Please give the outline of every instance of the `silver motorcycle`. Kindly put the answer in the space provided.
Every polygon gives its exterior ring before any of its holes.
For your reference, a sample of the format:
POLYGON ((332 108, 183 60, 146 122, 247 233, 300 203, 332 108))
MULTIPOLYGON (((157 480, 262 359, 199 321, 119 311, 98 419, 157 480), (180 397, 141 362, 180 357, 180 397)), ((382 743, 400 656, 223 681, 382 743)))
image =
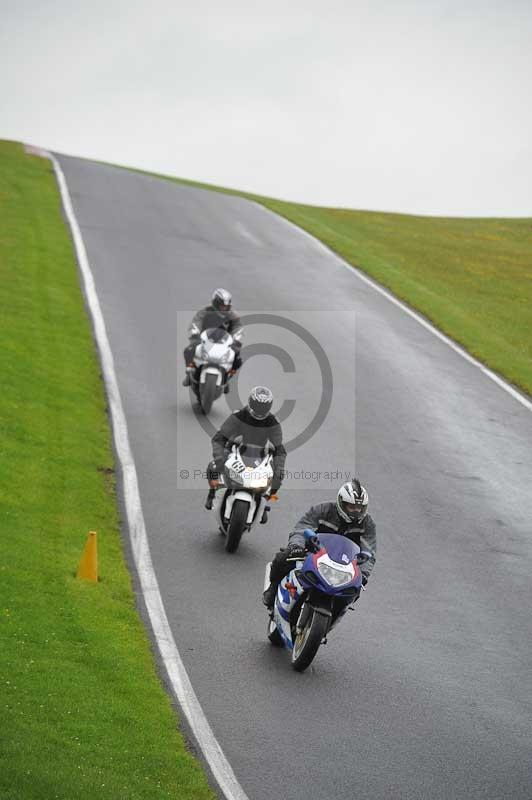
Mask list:
POLYGON ((268 442, 265 447, 243 443, 241 435, 232 445, 219 480, 218 489, 225 490, 217 494, 216 512, 219 524, 220 532, 226 536, 225 550, 233 554, 238 548, 242 535, 251 529, 259 518, 262 525, 267 522, 270 509, 271 489, 273 477, 273 445, 268 442))
POLYGON ((229 374, 232 368, 235 357, 235 353, 232 347, 233 337, 222 328, 210 328, 202 332, 194 354, 194 369, 190 372, 191 382, 191 388, 198 400, 202 410, 205 414, 209 413, 215 400, 219 398, 228 385, 229 374))

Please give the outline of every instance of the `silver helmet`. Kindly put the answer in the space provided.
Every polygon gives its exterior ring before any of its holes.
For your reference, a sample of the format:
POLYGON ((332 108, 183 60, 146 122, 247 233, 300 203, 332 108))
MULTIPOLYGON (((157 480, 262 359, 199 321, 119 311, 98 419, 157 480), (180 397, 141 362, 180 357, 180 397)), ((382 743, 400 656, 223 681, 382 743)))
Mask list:
POLYGON ((343 519, 347 522, 362 522, 367 513, 368 502, 369 500, 367 491, 356 478, 343 484, 338 491, 336 504, 338 512, 343 519))
POLYGON ((212 295, 211 303, 213 307, 223 318, 227 317, 231 310, 232 302, 232 297, 230 292, 222 288, 217 288, 212 295))

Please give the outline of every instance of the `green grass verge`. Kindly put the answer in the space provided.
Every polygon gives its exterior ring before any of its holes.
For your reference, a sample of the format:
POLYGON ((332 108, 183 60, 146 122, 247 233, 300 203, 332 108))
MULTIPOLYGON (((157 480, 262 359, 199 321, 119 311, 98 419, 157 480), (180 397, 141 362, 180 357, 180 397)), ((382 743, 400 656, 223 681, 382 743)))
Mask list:
POLYGON ((317 207, 286 202, 235 190, 159 175, 180 183, 248 198, 257 201, 312 234, 351 264, 366 273, 421 313, 478 359, 524 391, 532 395, 532 218, 508 219, 441 218, 317 207))
POLYGON ((50 162, 24 154, 20 145, 0 141, 0 263, 3 355, 2 359, 0 493, 2 542, 0 550, 0 685, 1 689, 0 798, 14 800, 93 798, 174 798, 200 800, 213 797, 199 764, 188 751, 176 727, 175 711, 157 676, 147 636, 138 615, 120 540, 109 427, 98 361, 81 295, 71 242, 61 214, 59 195, 50 162), (75 579, 74 573, 89 529, 98 530, 101 582, 93 584, 75 579))

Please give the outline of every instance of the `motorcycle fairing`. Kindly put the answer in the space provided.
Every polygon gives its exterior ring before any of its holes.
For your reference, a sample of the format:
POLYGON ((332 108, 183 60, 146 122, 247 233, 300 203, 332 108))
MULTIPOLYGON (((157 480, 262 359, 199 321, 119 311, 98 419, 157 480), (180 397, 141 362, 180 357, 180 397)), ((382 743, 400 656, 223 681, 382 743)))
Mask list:
MULTIPOLYGON (((263 454, 259 463, 256 463, 257 459, 252 455, 247 455, 242 453, 239 445, 233 445, 224 465, 225 471, 232 484, 243 489, 247 489, 258 490, 262 489, 266 491, 273 478, 272 457, 270 453, 263 454)), ((256 449, 255 446, 248 446, 253 453, 256 449)))
POLYGON ((231 346, 233 339, 227 332, 215 328, 206 330, 201 333, 201 340, 196 347, 195 352, 194 360, 197 366, 212 365, 213 368, 222 369, 228 372, 231 368, 235 357, 235 354, 231 346))
POLYGON ((300 580, 307 589, 316 588, 329 595, 336 596, 347 592, 352 593, 353 589, 360 589, 362 582, 362 578, 357 561, 357 556, 360 552, 360 547, 347 538, 339 534, 331 534, 319 533, 320 550, 307 556, 300 571, 300 580), (319 566, 321 562, 329 563, 342 570, 349 573, 352 577, 349 582, 336 587, 328 583, 319 571, 319 566), (307 571, 313 576, 310 580, 306 575, 307 571))
POLYGON ((298 576, 298 565, 302 562, 297 562, 295 567, 280 583, 278 587, 276 601, 274 605, 273 618, 281 636, 289 649, 293 649, 292 635, 290 621, 291 612, 298 601, 306 590, 299 581, 298 576), (292 587, 290 590, 288 586, 292 587))

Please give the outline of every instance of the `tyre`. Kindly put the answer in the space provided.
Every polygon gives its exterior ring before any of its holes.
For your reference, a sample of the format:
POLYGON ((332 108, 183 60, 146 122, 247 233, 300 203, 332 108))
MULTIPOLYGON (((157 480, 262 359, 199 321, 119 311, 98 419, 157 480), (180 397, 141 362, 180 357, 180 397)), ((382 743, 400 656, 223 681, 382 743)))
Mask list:
POLYGON ((280 647, 283 645, 283 641, 279 632, 275 624, 272 619, 269 619, 268 624, 267 635, 269 640, 272 645, 276 647, 280 647))
POLYGON ((216 398, 217 386, 217 376, 213 374, 209 373, 206 377, 205 383, 200 383, 199 394, 200 403, 204 414, 208 414, 212 407, 213 403, 216 398))
POLYGON ((292 667, 297 671, 302 672, 310 665, 327 633, 329 622, 329 618, 313 610, 309 619, 300 634, 296 635, 292 652, 292 667))
POLYGON ((243 533, 246 528, 249 505, 245 500, 235 500, 232 506, 230 519, 227 531, 227 536, 225 548, 227 552, 234 553, 238 547, 243 533))

